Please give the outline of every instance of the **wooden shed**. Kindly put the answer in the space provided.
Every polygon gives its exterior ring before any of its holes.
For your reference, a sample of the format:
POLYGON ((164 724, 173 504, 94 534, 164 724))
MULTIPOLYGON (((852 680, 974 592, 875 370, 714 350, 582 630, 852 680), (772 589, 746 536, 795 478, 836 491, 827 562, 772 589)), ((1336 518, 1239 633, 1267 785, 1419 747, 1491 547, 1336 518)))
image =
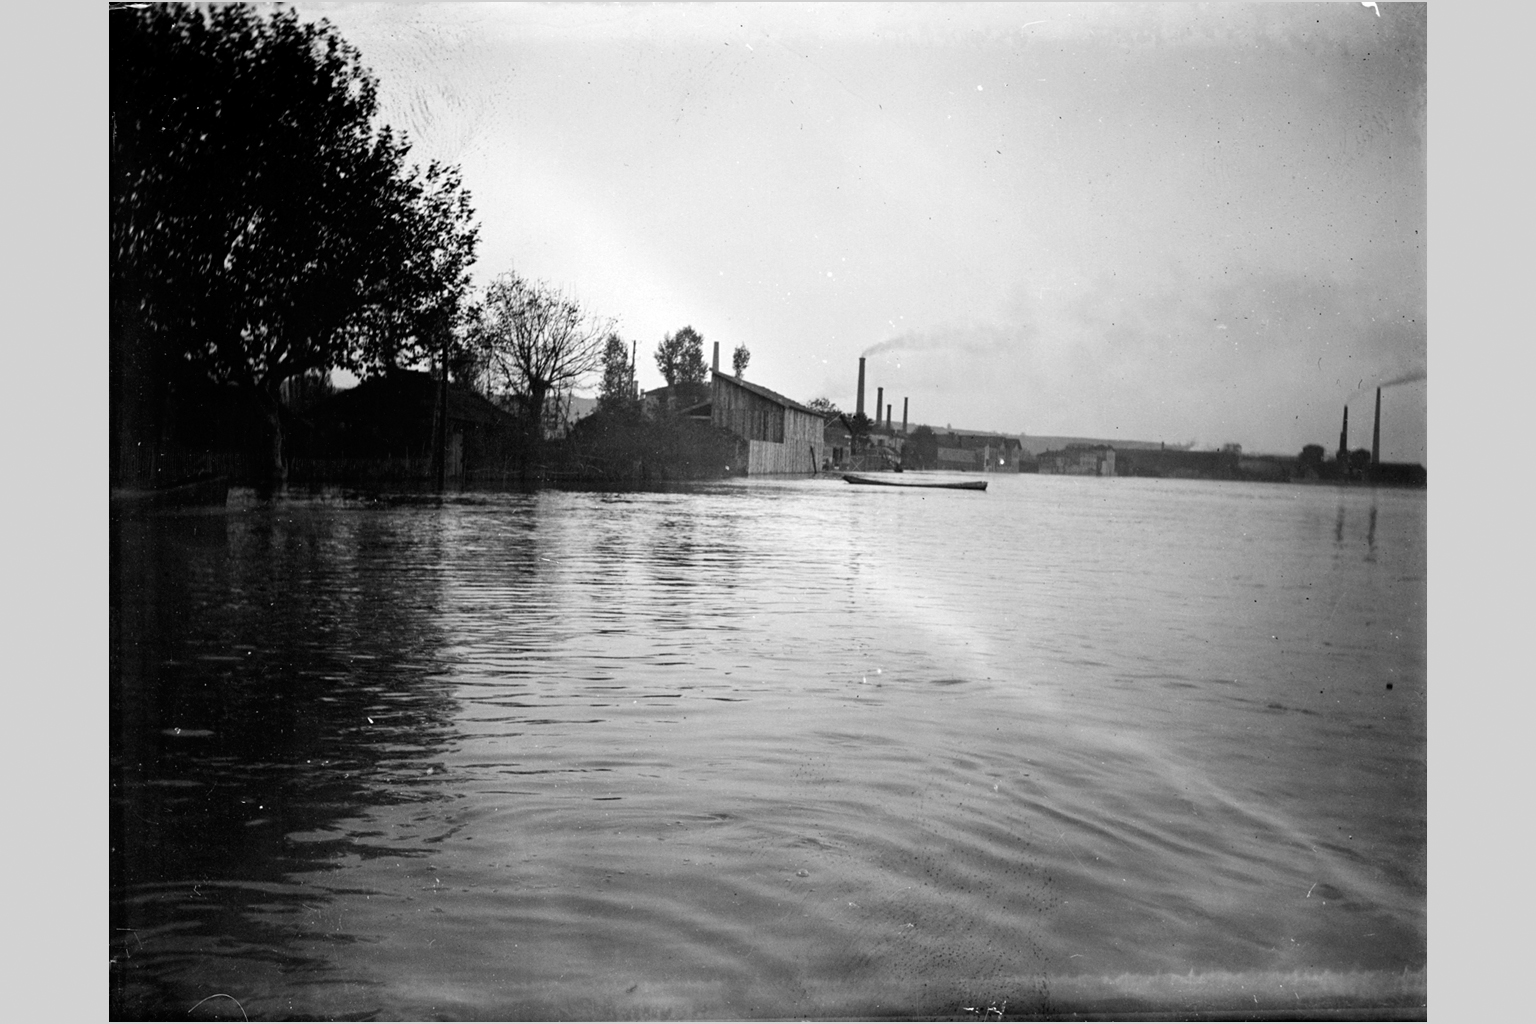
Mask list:
POLYGON ((732 432, 746 441, 748 446, 747 475, 817 473, 824 457, 823 417, 819 412, 766 388, 735 376, 715 371, 711 376, 711 423, 732 432))

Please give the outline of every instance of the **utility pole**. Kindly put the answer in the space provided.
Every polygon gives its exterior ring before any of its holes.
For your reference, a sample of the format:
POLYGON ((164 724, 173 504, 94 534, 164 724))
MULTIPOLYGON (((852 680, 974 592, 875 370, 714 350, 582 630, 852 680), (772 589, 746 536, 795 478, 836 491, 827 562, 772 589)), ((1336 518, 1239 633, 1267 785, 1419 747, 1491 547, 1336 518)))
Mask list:
POLYGON ((448 378, 449 330, 439 321, 439 329, 442 335, 440 362, 440 373, 438 431, 436 478, 436 490, 439 494, 444 491, 446 478, 446 458, 448 447, 448 378))

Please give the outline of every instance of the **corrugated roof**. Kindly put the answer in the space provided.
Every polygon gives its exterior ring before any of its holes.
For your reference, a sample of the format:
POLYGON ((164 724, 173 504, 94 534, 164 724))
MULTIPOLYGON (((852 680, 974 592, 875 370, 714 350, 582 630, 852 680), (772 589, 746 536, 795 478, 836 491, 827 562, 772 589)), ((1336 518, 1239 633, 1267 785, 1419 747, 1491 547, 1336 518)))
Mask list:
POLYGON ((814 416, 821 418, 822 413, 767 388, 728 374, 712 371, 714 379, 722 381, 741 388, 782 406, 814 416))

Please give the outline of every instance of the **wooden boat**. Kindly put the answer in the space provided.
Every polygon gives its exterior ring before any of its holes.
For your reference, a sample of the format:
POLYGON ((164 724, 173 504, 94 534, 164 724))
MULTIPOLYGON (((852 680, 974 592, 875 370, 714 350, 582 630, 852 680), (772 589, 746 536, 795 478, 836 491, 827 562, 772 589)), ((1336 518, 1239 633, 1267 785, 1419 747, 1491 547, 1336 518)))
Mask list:
POLYGON ((985 491, 988 483, 984 480, 916 480, 898 477, 889 479, 853 474, 844 474, 844 480, 851 484, 899 487, 934 488, 985 491))

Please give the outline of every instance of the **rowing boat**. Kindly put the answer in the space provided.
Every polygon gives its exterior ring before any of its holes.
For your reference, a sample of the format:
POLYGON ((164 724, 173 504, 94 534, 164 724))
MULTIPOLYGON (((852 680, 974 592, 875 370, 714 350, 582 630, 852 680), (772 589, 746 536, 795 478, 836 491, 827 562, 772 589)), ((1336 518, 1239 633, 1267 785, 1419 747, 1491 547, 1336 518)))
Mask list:
POLYGON ((851 484, 900 487, 936 488, 985 491, 988 483, 984 480, 951 481, 931 480, 885 479, 854 474, 844 474, 844 480, 851 484))

